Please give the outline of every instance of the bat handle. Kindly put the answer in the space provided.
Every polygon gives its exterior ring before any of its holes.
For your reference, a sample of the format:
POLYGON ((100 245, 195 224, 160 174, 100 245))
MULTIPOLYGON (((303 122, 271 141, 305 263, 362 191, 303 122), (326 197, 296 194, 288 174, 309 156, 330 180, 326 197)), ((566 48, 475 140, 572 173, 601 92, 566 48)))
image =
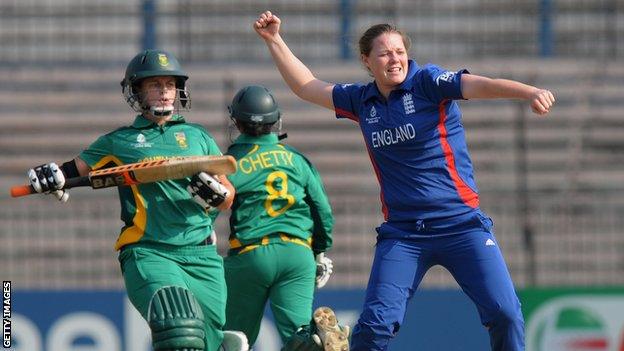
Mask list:
MULTIPOLYGON (((31 185, 21 185, 19 186, 15 186, 11 187, 10 191, 12 197, 20 197, 28 195, 37 193, 31 185)), ((89 186, 90 184, 88 176, 81 176, 83 177, 68 178, 65 182, 63 189, 67 189, 80 186, 89 186)))
POLYGON ((13 197, 19 197, 28 195, 36 193, 36 191, 29 185, 22 185, 18 186, 12 186, 10 190, 12 198, 13 197))
POLYGON ((86 186, 90 186, 91 184, 89 178, 89 176, 82 176, 78 177, 70 178, 66 179, 63 189, 67 189, 75 187, 86 186))

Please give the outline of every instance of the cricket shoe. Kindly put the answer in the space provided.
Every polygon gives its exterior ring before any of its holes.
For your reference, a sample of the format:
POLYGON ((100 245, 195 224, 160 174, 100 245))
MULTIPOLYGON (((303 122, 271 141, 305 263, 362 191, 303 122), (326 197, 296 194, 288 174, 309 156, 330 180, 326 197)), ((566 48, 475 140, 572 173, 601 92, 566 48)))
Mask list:
POLYGON ((333 310, 328 307, 319 307, 314 311, 313 318, 317 331, 316 333, 319 337, 324 351, 349 351, 349 342, 348 338, 350 329, 349 326, 340 326, 333 310))

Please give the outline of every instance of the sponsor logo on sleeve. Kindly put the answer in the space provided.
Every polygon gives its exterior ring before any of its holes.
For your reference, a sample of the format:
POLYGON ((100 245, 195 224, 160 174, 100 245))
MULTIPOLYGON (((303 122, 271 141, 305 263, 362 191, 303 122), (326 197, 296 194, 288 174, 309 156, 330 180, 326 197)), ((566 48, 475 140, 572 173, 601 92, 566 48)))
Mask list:
POLYGON ((436 79, 436 84, 439 85, 440 85, 440 81, 442 81, 450 83, 454 78, 457 72, 450 71, 446 71, 438 76, 436 79))

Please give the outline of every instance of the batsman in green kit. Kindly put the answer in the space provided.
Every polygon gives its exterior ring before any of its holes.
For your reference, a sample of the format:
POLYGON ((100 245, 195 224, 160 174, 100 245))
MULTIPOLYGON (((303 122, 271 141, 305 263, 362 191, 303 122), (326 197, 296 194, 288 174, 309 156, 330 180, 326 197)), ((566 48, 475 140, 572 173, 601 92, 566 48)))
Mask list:
MULTIPOLYGON (((129 299, 150 325, 153 347, 155 351, 204 350, 237 350, 246 348, 228 348, 222 331, 225 320, 226 289, 222 259, 217 253, 211 211, 230 208, 235 190, 224 175, 210 175, 202 172, 190 178, 135 185, 118 188, 121 208, 121 219, 124 223, 115 246, 119 252, 119 260, 129 299)), ((63 188, 65 178, 85 175, 91 170, 137 162, 184 156, 207 155, 221 155, 220 150, 213 139, 204 128, 196 124, 186 123, 178 111, 190 108, 190 96, 185 84, 188 77, 174 56, 162 50, 147 50, 135 56, 128 65, 122 84, 125 100, 138 114, 131 126, 120 128, 99 138, 76 158, 59 167, 54 163, 43 164, 29 171, 30 184, 40 193, 53 193, 60 201, 67 201, 68 195, 63 188)), ((237 341, 240 335, 229 335, 237 341)))
POLYGON ((343 338, 342 345, 346 344, 346 333, 337 326, 333 312, 330 308, 318 313, 321 318, 333 318, 334 324, 324 334, 323 330, 316 335, 317 343, 312 342, 311 335, 302 338, 297 329, 309 324, 312 317, 312 305, 315 286, 323 287, 332 272, 333 264, 323 253, 332 246, 332 230, 334 222, 329 202, 318 173, 312 164, 296 150, 279 142, 277 135, 271 132, 271 128, 280 118, 278 105, 270 91, 262 86, 253 85, 241 89, 235 96, 229 109, 233 120, 241 134, 229 148, 227 153, 237 158, 237 173, 227 176, 236 189, 230 220, 230 248, 224 261, 228 293, 226 329, 243 330, 252 346, 257 339, 265 306, 269 300, 278 331, 286 350, 323 350, 319 336, 329 339, 343 338))

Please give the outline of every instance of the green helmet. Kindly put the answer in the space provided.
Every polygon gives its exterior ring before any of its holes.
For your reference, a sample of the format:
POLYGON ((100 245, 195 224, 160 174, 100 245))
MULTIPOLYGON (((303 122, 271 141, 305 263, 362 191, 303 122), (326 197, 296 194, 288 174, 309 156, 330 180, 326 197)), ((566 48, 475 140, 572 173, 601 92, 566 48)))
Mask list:
POLYGON ((271 92, 265 87, 258 85, 251 85, 240 89, 234 97, 231 104, 228 108, 231 117, 239 121, 252 124, 273 124, 280 119, 280 111, 277 103, 271 92))
POLYGON ((185 85, 188 75, 182 69, 180 64, 175 56, 165 51, 161 50, 148 49, 143 51, 138 54, 128 63, 123 81, 121 81, 122 91, 126 101, 135 111, 141 112, 149 108, 148 106, 143 106, 139 92, 139 86, 142 79, 158 76, 172 76, 176 78, 176 86, 178 90, 178 100, 183 108, 190 109, 190 94, 185 85))

